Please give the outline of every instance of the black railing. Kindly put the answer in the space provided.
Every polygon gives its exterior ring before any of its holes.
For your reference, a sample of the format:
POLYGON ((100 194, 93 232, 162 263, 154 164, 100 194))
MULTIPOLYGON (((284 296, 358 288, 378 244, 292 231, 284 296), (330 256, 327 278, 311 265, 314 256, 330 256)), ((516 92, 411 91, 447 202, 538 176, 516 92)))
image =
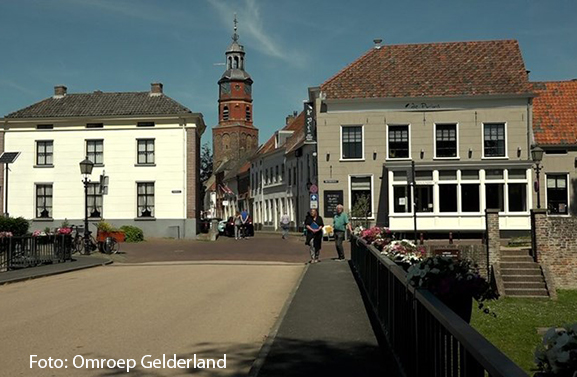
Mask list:
POLYGON ((377 319, 397 360, 407 377, 526 377, 528 375, 491 343, 432 294, 425 290, 416 290, 406 282, 406 274, 404 270, 360 239, 352 239, 352 263, 361 282, 377 319))
POLYGON ((71 260, 72 244, 72 237, 69 235, 50 235, 37 237, 29 236, 0 238, 0 272, 22 268, 37 266, 38 265, 71 260))

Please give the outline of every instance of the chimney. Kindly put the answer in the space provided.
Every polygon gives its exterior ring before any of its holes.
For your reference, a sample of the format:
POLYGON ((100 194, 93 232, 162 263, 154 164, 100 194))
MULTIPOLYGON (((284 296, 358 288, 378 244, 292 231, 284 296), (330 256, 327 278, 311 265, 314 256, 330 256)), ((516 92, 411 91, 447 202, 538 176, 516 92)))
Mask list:
POLYGON ((67 87, 63 85, 59 85, 54 87, 54 98, 60 98, 64 97, 67 93, 67 87))
POLYGON ((374 48, 376 49, 380 49, 382 47, 381 42, 382 44, 382 39, 375 39, 373 40, 374 44, 374 48))
POLYGON ((151 83, 151 89, 150 93, 151 95, 158 96, 163 94, 163 84, 158 82, 154 82, 156 83, 151 83))
POLYGON ((288 125, 295 119, 295 113, 297 112, 293 112, 293 114, 290 114, 286 117, 285 124, 288 125))

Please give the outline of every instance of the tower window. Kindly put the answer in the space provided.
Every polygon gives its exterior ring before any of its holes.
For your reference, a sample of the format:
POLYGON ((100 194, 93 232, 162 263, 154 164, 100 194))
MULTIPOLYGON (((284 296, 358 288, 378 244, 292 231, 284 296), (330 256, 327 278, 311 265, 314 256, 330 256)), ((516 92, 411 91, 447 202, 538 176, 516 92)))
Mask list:
POLYGON ((232 57, 229 57, 228 60, 228 69, 231 69, 232 67, 232 57))
POLYGON ((234 63, 233 68, 236 69, 237 69, 239 64, 239 60, 238 56, 235 56, 234 59, 234 63))
POLYGON ((246 109, 246 120, 249 121, 251 120, 251 111, 249 106, 247 106, 246 109))
POLYGON ((224 106, 223 109, 223 120, 228 120, 229 118, 229 111, 228 106, 224 106))

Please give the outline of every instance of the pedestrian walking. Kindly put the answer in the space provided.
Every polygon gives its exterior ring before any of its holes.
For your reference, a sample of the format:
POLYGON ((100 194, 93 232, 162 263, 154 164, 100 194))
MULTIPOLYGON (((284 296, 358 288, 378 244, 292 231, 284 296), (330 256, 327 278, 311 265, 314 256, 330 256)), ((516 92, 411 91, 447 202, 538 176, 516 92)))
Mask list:
POLYGON ((322 217, 318 215, 317 209, 311 209, 310 216, 306 218, 305 223, 306 228, 307 232, 306 239, 306 243, 309 247, 311 259, 310 263, 319 263, 319 257, 322 244, 323 234, 322 228, 323 230, 324 225, 322 217))
POLYGON ((337 261, 345 261, 345 257, 344 253, 343 242, 346 237, 346 230, 352 231, 351 224, 350 224, 348 215, 344 212, 344 208, 342 204, 338 204, 336 208, 336 213, 333 219, 333 224, 336 248, 338 257, 337 261))
POLYGON ((288 238, 288 235, 290 223, 290 218, 285 212, 281 217, 280 221, 280 225, 282 232, 282 239, 284 239, 288 238))
POLYGON ((241 221, 241 231, 242 239, 246 239, 247 233, 247 224, 249 217, 248 211, 247 210, 243 210, 240 215, 241 221))
POLYGON ((239 211, 236 211, 236 213, 234 219, 235 238, 236 240, 240 239, 241 235, 242 225, 241 215, 239 211))

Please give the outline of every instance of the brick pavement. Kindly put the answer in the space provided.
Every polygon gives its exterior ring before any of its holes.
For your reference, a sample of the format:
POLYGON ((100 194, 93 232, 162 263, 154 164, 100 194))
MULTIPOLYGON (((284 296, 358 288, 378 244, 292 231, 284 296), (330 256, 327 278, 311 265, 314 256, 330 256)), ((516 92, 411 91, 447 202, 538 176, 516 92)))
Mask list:
MULTIPOLYGON (((136 263, 170 261, 205 261, 209 260, 246 261, 266 261, 277 262, 304 263, 309 260, 308 248, 304 244, 304 238, 300 236, 292 236, 286 240, 282 240, 280 234, 261 234, 257 232, 255 237, 244 240, 237 240, 233 238, 221 237, 215 242, 187 240, 161 239, 152 239, 139 243, 125 243, 121 245, 121 253, 112 257, 117 262, 136 263)), ((324 241, 321 253, 321 260, 335 258, 337 257, 334 241, 324 241)), ((347 242, 344 249, 348 258, 350 254, 350 244, 347 242)))

